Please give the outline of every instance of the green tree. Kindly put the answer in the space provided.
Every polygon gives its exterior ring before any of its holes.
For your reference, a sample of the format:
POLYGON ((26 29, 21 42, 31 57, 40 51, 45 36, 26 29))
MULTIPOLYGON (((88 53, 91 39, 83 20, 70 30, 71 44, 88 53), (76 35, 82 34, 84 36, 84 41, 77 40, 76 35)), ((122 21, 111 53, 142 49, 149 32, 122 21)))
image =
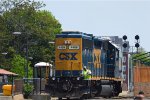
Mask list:
POLYGON ((143 64, 150 66, 150 60, 149 56, 150 58, 150 53, 148 52, 144 52, 146 51, 142 52, 141 52, 137 54, 134 54, 132 57, 132 59, 134 62, 133 64, 135 65, 136 64, 134 63, 138 61, 143 64))
MULTIPOLYGON (((26 59, 25 59, 19 55, 15 55, 12 59, 11 64, 12 66, 11 71, 19 75, 20 78, 22 78, 26 76, 26 71, 25 71, 27 66, 26 65, 26 61, 27 63, 26 59)), ((28 66, 28 76, 31 77, 33 76, 32 71, 33 71, 31 67, 30 66, 31 63, 29 61, 28 66)))
POLYGON ((46 5, 42 3, 44 2, 38 1, 35 2, 34 0, 30 1, 32 0, 1 0, 0 3, 0 14, 4 14, 3 13, 8 11, 19 6, 29 5, 33 7, 35 8, 33 9, 38 9, 46 5))
MULTIPOLYGON (((38 2, 27 0, 2 0, 0 3, 1 7, 0 8, 0 22, 3 22, 1 23, 0 24, 0 39, 4 39, 4 38, 8 40, 2 47, 4 47, 6 52, 7 50, 8 52, 7 59, 11 59, 15 54, 19 54, 23 57, 26 58, 27 53, 26 55, 25 49, 27 49, 27 39, 28 41, 28 51, 29 57, 31 57, 33 58, 32 62, 32 66, 36 63, 40 61, 49 61, 54 57, 54 53, 51 52, 55 49, 54 48, 53 46, 50 46, 49 41, 54 41, 55 35, 60 33, 62 29, 61 30, 61 25, 57 19, 53 16, 51 12, 38 9, 44 6, 45 6, 42 2, 38 2), (11 34, 14 32, 20 32, 23 34, 19 35, 15 35, 11 34), (9 50, 14 52, 9 53, 9 50), (9 6, 6 5, 10 4, 9 5, 9 6)), ((2 50, 0 51, 1 53, 2 51, 2 50)), ((9 66, 11 66, 10 63, 9 66)))

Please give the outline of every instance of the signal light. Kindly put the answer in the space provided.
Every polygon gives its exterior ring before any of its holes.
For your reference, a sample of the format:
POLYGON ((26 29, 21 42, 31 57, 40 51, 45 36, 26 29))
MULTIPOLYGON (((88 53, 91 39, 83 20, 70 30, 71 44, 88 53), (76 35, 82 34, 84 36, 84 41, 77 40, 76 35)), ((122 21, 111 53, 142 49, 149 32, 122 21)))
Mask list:
POLYGON ((137 41, 139 39, 139 35, 136 35, 135 38, 137 41))
POLYGON ((137 48, 140 46, 139 43, 136 43, 135 46, 137 48))
POLYGON ((123 39, 126 40, 127 38, 126 34, 125 36, 124 34, 123 39))
POLYGON ((123 46, 125 49, 127 47, 127 43, 124 43, 123 46))

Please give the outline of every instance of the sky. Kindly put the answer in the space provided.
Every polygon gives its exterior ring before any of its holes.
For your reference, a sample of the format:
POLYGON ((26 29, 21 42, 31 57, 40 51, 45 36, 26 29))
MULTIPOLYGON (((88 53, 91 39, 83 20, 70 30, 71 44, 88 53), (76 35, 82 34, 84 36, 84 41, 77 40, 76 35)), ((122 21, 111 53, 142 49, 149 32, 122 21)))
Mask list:
POLYGON ((147 52, 150 51, 150 45, 148 41, 150 38, 150 0, 34 0, 37 1, 42 1, 47 5, 42 9, 50 11, 55 17, 62 25, 62 29, 65 31, 79 31, 95 35, 96 36, 119 36, 120 38, 124 35, 127 35, 128 39, 127 39, 130 43, 131 46, 134 46, 136 41, 135 40, 135 35, 139 35, 140 37, 140 46, 142 46, 147 52))

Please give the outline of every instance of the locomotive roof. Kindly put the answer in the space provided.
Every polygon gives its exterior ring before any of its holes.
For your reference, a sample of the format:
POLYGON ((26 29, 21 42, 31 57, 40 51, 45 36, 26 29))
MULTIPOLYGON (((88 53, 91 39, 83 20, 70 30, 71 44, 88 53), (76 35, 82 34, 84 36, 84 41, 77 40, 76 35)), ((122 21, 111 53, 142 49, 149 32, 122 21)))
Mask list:
POLYGON ((99 41, 108 42, 114 46, 115 48, 119 49, 119 46, 118 46, 112 42, 110 38, 105 38, 107 37, 103 38, 96 36, 94 36, 91 34, 84 33, 79 31, 64 31, 60 34, 58 34, 57 33, 56 38, 82 38, 92 40, 93 38, 95 42, 96 40, 98 42, 99 41))
POLYGON ((119 46, 118 46, 114 43, 111 41, 108 42, 111 43, 115 48, 119 50, 119 46))
POLYGON ((77 31, 63 31, 62 34, 58 34, 57 33, 56 38, 79 38, 90 39, 91 40, 93 36, 92 34, 89 34, 77 31))
POLYGON ((112 42, 110 38, 100 38, 96 36, 94 37, 94 41, 99 42, 97 41, 108 42, 112 45, 117 49, 119 50, 119 46, 118 46, 114 43, 112 42))

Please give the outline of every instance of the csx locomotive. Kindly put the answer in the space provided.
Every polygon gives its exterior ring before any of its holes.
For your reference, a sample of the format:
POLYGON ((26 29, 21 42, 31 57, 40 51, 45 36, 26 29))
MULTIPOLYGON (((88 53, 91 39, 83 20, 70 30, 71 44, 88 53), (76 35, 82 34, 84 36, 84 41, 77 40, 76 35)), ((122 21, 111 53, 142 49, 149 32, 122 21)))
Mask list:
POLYGON ((102 39, 91 34, 88 34, 76 31, 65 31, 60 34, 56 35, 55 46, 55 72, 54 76, 50 77, 49 78, 47 86, 46 84, 46 89, 49 90, 50 95, 58 97, 59 99, 64 98, 69 98, 73 97, 80 98, 84 98, 92 96, 100 96, 107 97, 118 96, 121 91, 122 93, 121 80, 119 72, 119 50, 115 45, 111 43, 111 41, 106 39, 102 39), (83 66, 87 66, 91 71, 92 72, 91 79, 87 80, 86 81, 83 77, 83 66))

